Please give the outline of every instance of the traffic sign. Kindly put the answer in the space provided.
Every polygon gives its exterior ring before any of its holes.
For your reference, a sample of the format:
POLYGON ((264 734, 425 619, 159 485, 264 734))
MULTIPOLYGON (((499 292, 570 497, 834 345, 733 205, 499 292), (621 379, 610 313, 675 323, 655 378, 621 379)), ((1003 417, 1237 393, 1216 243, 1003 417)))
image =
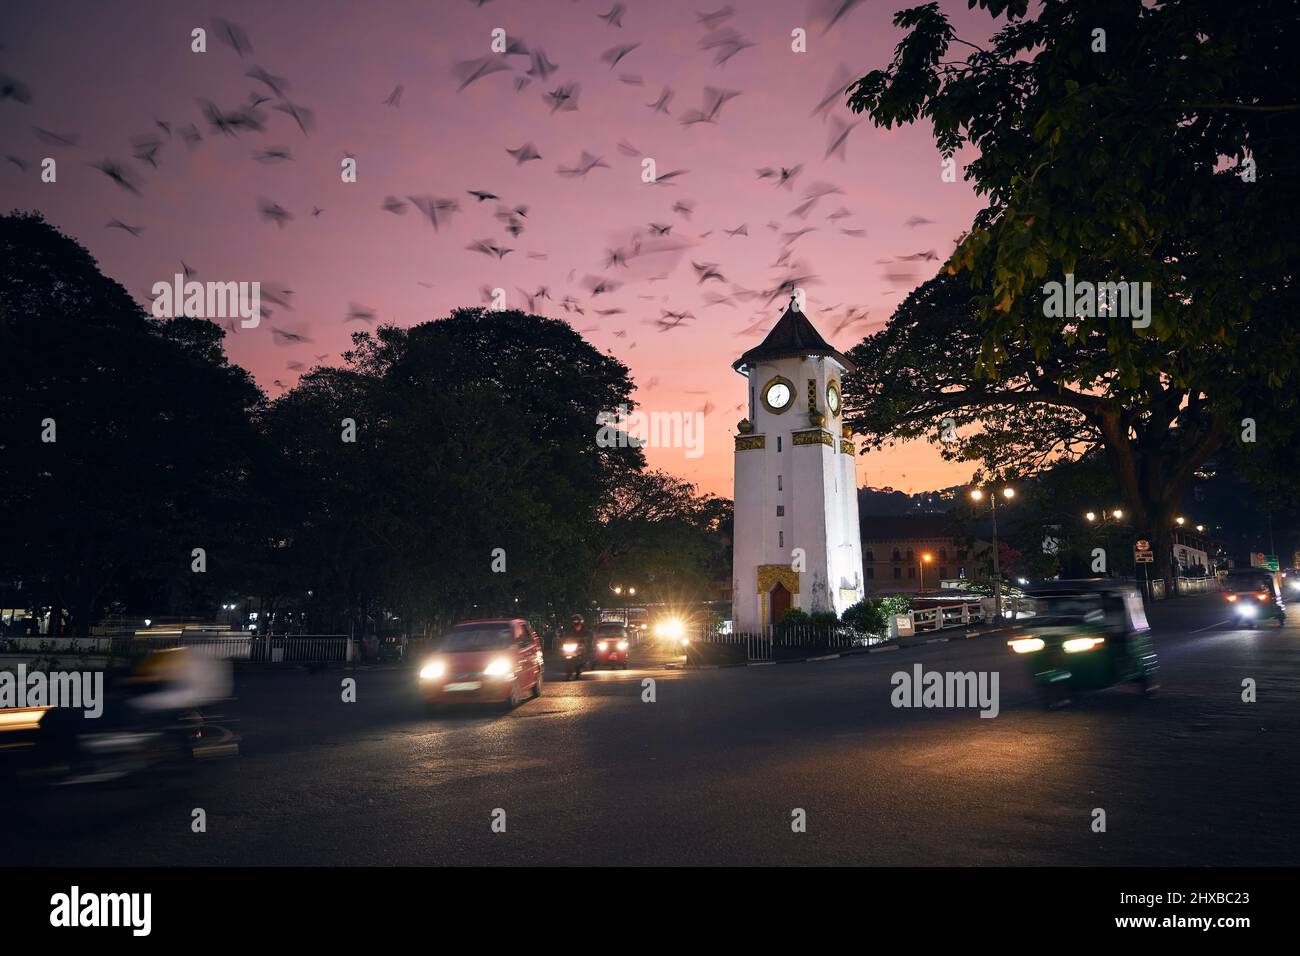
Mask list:
POLYGON ((1135 558, 1135 563, 1153 563, 1153 554, 1149 551, 1135 551, 1134 560, 1135 558))
POLYGON ((1144 552, 1151 550, 1149 541, 1142 539, 1136 540, 1135 546, 1136 550, 1144 552))

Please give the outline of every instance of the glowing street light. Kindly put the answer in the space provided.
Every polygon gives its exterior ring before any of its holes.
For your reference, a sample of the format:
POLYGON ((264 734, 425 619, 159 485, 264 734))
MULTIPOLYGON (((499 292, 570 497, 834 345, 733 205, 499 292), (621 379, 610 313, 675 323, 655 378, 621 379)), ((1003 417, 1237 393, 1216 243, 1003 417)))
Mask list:
MULTIPOLYGON (((992 521, 992 538, 995 587, 995 616, 1000 625, 1002 619, 1002 596, 997 524, 997 500, 998 494, 995 490, 989 497, 991 503, 992 521)), ((970 493, 972 499, 976 502, 981 502, 986 495, 980 488, 974 488, 970 493)), ((1015 490, 1009 486, 1001 488, 1001 495, 1008 500, 1014 498, 1015 490)))
POLYGON ((918 565, 920 581, 918 589, 918 593, 924 590, 924 565, 933 561, 933 554, 929 552, 924 552, 919 556, 918 565))

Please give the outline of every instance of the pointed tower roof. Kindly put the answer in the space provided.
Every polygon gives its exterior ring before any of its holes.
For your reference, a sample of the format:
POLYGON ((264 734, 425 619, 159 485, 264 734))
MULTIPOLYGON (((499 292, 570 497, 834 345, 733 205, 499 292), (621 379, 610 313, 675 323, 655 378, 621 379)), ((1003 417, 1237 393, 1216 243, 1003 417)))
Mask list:
POLYGON ((797 308, 796 299, 793 295, 786 310, 762 342, 744 353, 733 365, 734 370, 743 373, 744 368, 766 360, 798 356, 825 356, 832 357, 849 371, 854 371, 857 367, 845 356, 826 342, 807 317, 797 308))

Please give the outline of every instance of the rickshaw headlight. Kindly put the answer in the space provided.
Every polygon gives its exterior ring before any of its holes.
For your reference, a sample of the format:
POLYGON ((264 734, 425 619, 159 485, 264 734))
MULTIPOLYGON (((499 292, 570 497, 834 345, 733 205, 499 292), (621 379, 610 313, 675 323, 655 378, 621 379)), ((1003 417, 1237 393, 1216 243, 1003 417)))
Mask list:
POLYGON ((620 640, 617 645, 618 650, 623 651, 628 650, 629 645, 628 641, 624 640, 620 640))
POLYGON ((1038 638, 1021 638, 1009 641, 1008 644, 1015 653, 1021 654, 1032 653, 1043 649, 1045 645, 1043 640, 1038 638))
POLYGON ((599 641, 597 644, 597 649, 602 652, 606 651, 608 648, 608 643, 605 641, 599 641))
POLYGON ((1065 641, 1062 646, 1065 653, 1077 653, 1091 650, 1104 643, 1104 638, 1098 637, 1080 637, 1070 639, 1065 641))

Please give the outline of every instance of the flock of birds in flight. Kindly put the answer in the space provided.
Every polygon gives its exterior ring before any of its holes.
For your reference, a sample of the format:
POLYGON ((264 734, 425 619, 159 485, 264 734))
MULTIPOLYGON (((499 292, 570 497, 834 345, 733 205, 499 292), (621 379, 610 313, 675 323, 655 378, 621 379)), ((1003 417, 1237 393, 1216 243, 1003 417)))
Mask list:
MULTIPOLYGON (((757 289, 729 281, 720 263, 688 255, 715 233, 714 229, 686 235, 698 204, 687 197, 670 202, 667 217, 630 230, 625 241, 607 250, 602 266, 577 281, 584 294, 555 292, 545 284, 531 291, 517 289, 531 313, 552 306, 573 320, 591 313, 603 319, 626 314, 604 298, 639 277, 651 284, 668 278, 664 270, 634 268, 654 263, 675 265, 684 254, 689 259, 704 308, 757 304, 765 311, 735 335, 754 336, 771 327, 774 302, 818 281, 817 272, 795 253, 797 241, 820 228, 810 217, 844 190, 824 180, 803 184, 804 163, 758 167, 756 179, 799 196, 785 223, 771 220, 764 225, 781 239, 771 282, 757 289)), ((207 99, 198 100, 202 123, 156 120, 150 132, 130 138, 134 165, 111 158, 89 163, 120 189, 139 196, 143 187, 141 172, 158 169, 165 146, 177 139, 189 149, 200 147, 206 135, 233 138, 267 132, 267 109, 286 115, 306 138, 315 128, 315 111, 290 97, 290 81, 254 64, 244 74, 255 86, 244 102, 226 109, 207 99)), ((495 189, 467 188, 462 197, 415 194, 386 196, 379 208, 392 216, 418 215, 437 232, 468 207, 494 203, 492 217, 505 237, 474 239, 465 248, 500 261, 517 250, 511 244, 529 229, 529 206, 505 201, 495 189)), ((516 92, 535 87, 552 114, 580 109, 581 84, 552 80, 561 70, 542 50, 517 37, 506 37, 506 51, 455 63, 451 70, 459 92, 495 73, 512 72, 516 92)), ((699 45, 719 68, 756 45, 733 25, 733 6, 695 15, 702 32, 699 45)), ((823 159, 845 159, 848 139, 855 126, 832 111, 843 101, 854 74, 841 65, 811 112, 829 128, 823 159)), ((742 92, 706 86, 698 107, 685 108, 675 117, 683 127, 719 123, 725 106, 742 92)), ((879 261, 887 285, 913 287, 918 279, 910 264, 940 258, 933 249, 879 261)), ((839 304, 821 309, 831 318, 830 336, 872 324, 868 308, 839 304)), ((254 52, 247 31, 232 22, 214 18, 211 34, 244 59, 254 52)), ((269 320, 293 309, 293 291, 282 284, 262 282, 262 317, 269 320)), ((584 150, 574 160, 558 163, 556 175, 577 180, 611 166, 603 157, 584 150)), ((698 318, 691 310, 666 308, 644 322, 660 334, 686 328, 698 318)), ((815 16, 827 32, 861 0, 814 0, 815 16)), ((273 199, 257 198, 257 213, 264 222, 285 229, 296 215, 273 199)), ((33 92, 22 81, 0 72, 0 101, 30 104, 33 92)), ((296 346, 311 343, 311 336, 278 320, 268 322, 275 345, 296 346)), ((841 224, 853 214, 839 202, 820 219, 846 237, 865 238, 866 230, 841 224)), ((32 126, 34 137, 45 145, 68 150, 79 147, 79 136, 32 126)), ((268 146, 252 150, 252 160, 265 166, 295 161, 290 147, 268 146)), ((612 72, 636 52, 640 42, 617 43, 599 56, 612 72)), ((518 167, 544 159, 533 141, 503 147, 518 167)), ((677 91, 666 85, 643 107, 672 118, 677 91)), ((372 325, 380 319, 376 310, 353 301, 342 322, 372 325)), ((622 30, 626 6, 618 1, 598 17, 610 30, 622 30)), ((674 188, 690 174, 686 168, 656 174, 653 186, 674 188)), ((748 222, 718 230, 725 243, 750 237, 748 222)), ((113 218, 106 226, 137 238, 145 228, 113 218)), ((397 84, 381 105, 399 110, 405 88, 397 84)), ((620 71, 617 81, 632 87, 645 86, 641 74, 620 71)), ((641 158, 642 151, 624 139, 616 147, 623 156, 641 158)), ((5 160, 25 173, 31 163, 12 153, 5 160)), ((902 224, 910 229, 932 221, 916 215, 902 224)), ((183 260, 180 267, 187 281, 198 272, 183 260)), ((666 302, 668 296, 641 293, 639 299, 666 302)), ((287 371, 304 372, 304 362, 290 361, 287 371)), ((611 330, 620 341, 629 338, 629 328, 611 330)), ((527 258, 546 260, 545 252, 527 251, 527 258)), ((480 289, 484 302, 492 302, 492 289, 480 289)), ((313 205, 310 216, 320 217, 327 210, 313 205)), ((577 270, 570 270, 567 281, 572 288, 577 270)), ((582 335, 600 329, 595 326, 578 330, 582 335)), ((491 0, 468 0, 480 8, 491 0)), ((652 388, 659 382, 653 378, 642 387, 652 388)), ((322 363, 330 354, 314 355, 322 363)))

